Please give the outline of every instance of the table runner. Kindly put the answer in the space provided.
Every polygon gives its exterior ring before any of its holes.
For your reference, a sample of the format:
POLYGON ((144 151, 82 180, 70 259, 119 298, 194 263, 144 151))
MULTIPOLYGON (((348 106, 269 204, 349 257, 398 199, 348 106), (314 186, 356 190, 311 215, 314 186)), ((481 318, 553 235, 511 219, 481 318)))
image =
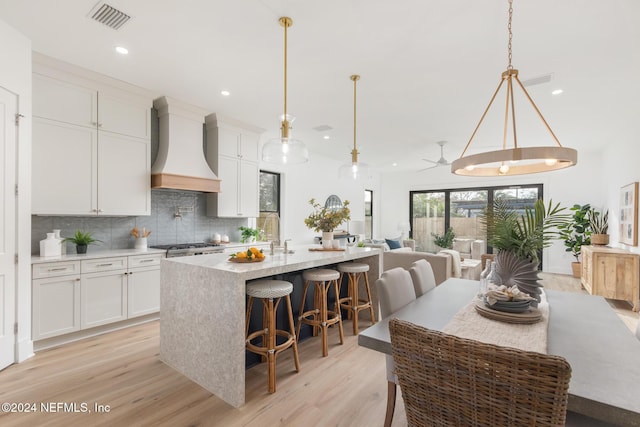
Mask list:
POLYGON ((539 322, 532 324, 513 324, 485 318, 476 312, 475 307, 476 302, 475 298, 468 304, 459 310, 445 326, 441 332, 465 338, 480 341, 485 343, 514 348, 546 354, 547 350, 547 336, 549 316, 549 307, 546 297, 543 292, 542 299, 537 308, 541 312, 542 318, 539 322))

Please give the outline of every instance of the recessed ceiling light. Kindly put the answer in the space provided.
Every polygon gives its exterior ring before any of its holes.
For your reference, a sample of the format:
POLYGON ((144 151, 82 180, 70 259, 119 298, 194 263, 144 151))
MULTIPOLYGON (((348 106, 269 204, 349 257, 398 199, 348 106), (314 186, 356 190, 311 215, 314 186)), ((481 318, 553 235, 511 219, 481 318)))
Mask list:
POLYGON ((329 135, 325 135, 322 137, 326 140, 330 139, 330 136, 329 135))
POLYGON ((398 165, 395 161, 393 164, 392 162, 392 166, 396 167, 398 165))
POLYGON ((220 92, 222 96, 229 96, 230 94, 230 92, 226 90, 223 90, 220 92))
POLYGON ((119 54, 126 55, 129 53, 128 49, 122 46, 119 46, 115 47, 115 49, 119 54))
POLYGON ((563 93, 563 90, 561 89, 557 89, 552 91, 552 95, 558 95, 563 93))

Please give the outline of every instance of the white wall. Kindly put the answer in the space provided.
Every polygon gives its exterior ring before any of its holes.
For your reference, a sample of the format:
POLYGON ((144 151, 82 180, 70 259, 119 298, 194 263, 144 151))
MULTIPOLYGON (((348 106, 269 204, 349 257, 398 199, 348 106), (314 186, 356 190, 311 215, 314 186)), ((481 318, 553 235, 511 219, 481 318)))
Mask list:
POLYGON ((17 161, 19 193, 17 204, 17 250, 19 261, 16 275, 18 284, 17 291, 17 320, 18 324, 17 361, 21 361, 33 354, 33 345, 31 339, 31 265, 30 261, 31 211, 31 69, 31 41, 0 19, 0 54, 2 61, 0 68, 0 85, 10 91, 18 94, 19 112, 24 116, 20 122, 18 137, 18 157, 17 161))
MULTIPOLYGON (((604 206, 610 202, 606 194, 607 184, 602 165, 603 154, 599 152, 581 152, 578 156, 578 163, 575 167, 550 173, 529 175, 514 177, 475 178, 452 175, 449 167, 441 167, 418 173, 414 171, 408 172, 384 173, 381 178, 382 207, 381 212, 381 231, 383 235, 396 230, 398 222, 409 220, 409 192, 417 190, 432 190, 443 189, 526 184, 543 184, 545 202, 551 201, 569 207, 576 203, 581 204, 589 203, 595 207, 604 206)), ((563 243, 559 241, 545 251, 543 257, 544 271, 567 274, 571 273, 570 263, 574 260, 570 253, 565 252, 563 243)))
MULTIPOLYGON (((312 243, 314 237, 321 234, 307 228, 303 221, 313 210, 308 201, 314 197, 318 203, 323 204, 328 196, 335 194, 343 200, 350 200, 351 220, 364 220, 364 189, 374 190, 374 196, 378 193, 379 183, 379 178, 375 177, 366 181, 346 181, 338 178, 338 169, 345 162, 351 160, 347 152, 343 163, 315 153, 310 153, 310 161, 304 164, 283 166, 266 163, 261 163, 260 168, 263 170, 281 173, 281 187, 282 199, 281 216, 282 229, 281 238, 286 239, 292 239, 293 244, 305 244, 312 243)), ((339 227, 346 229, 346 223, 339 227)))
MULTIPOLYGON (((612 144, 612 147, 604 153, 602 160, 602 167, 606 174, 606 179, 603 179, 605 187, 605 200, 604 204, 609 210, 609 224, 610 246, 618 246, 629 250, 633 252, 640 253, 640 248, 626 245, 622 245, 618 243, 620 234, 619 227, 620 223, 619 219, 620 209, 620 188, 631 183, 640 181, 640 147, 637 141, 633 141, 629 140, 612 144)), ((635 133, 636 139, 639 133, 635 133)), ((639 225, 637 221, 636 231, 639 225)))

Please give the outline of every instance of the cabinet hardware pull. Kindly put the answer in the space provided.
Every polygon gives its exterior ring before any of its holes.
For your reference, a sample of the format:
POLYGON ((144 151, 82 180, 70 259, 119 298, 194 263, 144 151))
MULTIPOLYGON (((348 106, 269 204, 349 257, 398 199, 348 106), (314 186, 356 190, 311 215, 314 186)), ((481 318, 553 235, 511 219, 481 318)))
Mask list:
POLYGON ((65 267, 60 267, 58 268, 50 268, 47 270, 51 272, 56 271, 64 271, 68 269, 65 267))
POLYGON ((74 279, 77 281, 78 281, 82 280, 79 278, 74 279))
POLYGON ((102 211, 103 213, 103 209, 98 209, 97 212, 101 213, 102 211))
POLYGON ((138 262, 143 263, 152 262, 155 260, 151 259, 143 259, 145 260, 141 260, 138 262))
POLYGON ((97 267, 106 267, 111 266, 114 264, 112 263, 106 263, 104 264, 97 264, 97 267))

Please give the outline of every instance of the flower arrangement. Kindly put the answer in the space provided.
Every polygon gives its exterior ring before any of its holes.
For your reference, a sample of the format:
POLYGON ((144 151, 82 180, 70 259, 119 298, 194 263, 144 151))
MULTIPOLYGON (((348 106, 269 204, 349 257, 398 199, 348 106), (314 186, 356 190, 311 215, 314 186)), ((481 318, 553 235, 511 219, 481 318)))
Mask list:
POLYGON ((304 220, 307 227, 317 232, 331 232, 338 226, 345 221, 350 220, 350 209, 348 208, 349 202, 347 199, 343 203, 343 207, 338 209, 332 209, 321 205, 314 200, 316 199, 312 199, 308 202, 315 210, 304 220))

